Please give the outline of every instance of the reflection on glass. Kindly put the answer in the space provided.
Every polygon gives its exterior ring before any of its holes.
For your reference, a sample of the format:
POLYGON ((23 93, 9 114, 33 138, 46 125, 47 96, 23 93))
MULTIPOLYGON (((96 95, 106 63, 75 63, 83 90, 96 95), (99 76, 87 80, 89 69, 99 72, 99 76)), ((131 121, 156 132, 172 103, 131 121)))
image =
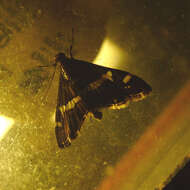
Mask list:
POLYGON ((14 123, 14 120, 11 118, 1 115, 0 116, 0 140, 2 140, 5 135, 9 130, 14 123))
POLYGON ((113 67, 113 69, 116 65, 117 64, 122 62, 122 60, 125 60, 125 62, 127 61, 127 57, 125 56, 128 56, 127 52, 125 52, 115 44, 108 38, 106 38, 103 43, 97 56, 94 61, 94 63, 100 65, 104 65, 108 67, 113 67))

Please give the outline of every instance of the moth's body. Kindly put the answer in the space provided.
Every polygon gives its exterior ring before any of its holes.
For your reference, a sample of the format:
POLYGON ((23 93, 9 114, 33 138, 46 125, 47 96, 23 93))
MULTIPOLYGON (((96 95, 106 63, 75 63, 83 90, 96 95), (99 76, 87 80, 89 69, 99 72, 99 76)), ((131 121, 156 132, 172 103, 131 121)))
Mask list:
POLYGON ((76 138, 79 131, 84 120, 89 113, 93 114, 95 118, 100 119, 102 118, 102 114, 100 111, 101 109, 106 107, 114 109, 120 109, 126 107, 130 101, 137 101, 142 99, 148 95, 151 91, 151 87, 144 81, 138 77, 127 72, 109 68, 96 65, 88 62, 66 57, 62 52, 56 56, 56 62, 60 62, 60 79, 58 97, 57 107, 56 112, 56 120, 57 124, 56 129, 56 135, 59 147, 63 148, 70 145, 72 139, 76 138))

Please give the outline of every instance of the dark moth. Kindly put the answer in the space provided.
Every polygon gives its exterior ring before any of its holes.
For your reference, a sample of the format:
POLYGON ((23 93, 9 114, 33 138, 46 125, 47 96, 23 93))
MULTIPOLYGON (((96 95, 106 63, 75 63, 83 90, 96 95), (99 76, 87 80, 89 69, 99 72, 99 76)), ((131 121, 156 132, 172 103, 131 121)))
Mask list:
POLYGON ((76 138, 86 117, 90 114, 94 116, 97 119, 101 120, 102 116, 101 108, 120 109, 126 107, 130 101, 138 101, 143 99, 150 93, 152 89, 145 81, 138 77, 127 72, 96 65, 88 62, 75 59, 71 56, 71 58, 66 57, 64 53, 59 53, 56 57, 56 64, 59 63, 60 67, 60 71, 59 86, 57 103, 56 112, 56 123, 55 132, 59 148, 63 148, 71 145, 71 140, 76 138))

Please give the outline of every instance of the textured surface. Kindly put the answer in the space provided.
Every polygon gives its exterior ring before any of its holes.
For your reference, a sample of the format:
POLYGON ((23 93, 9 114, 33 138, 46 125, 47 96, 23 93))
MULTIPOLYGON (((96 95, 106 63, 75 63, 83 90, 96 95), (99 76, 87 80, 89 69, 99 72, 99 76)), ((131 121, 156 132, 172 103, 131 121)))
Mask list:
MULTIPOLYGON (((1 0, 0 7, 0 114, 13 119, 14 123, 10 129, 0 142, 0 189, 5 190, 11 189, 46 190, 74 190, 78 189, 87 190, 94 190, 105 176, 112 173, 112 169, 122 156, 132 147, 147 128, 167 106, 169 102, 184 85, 189 78, 190 63, 189 58, 190 45, 189 40, 190 27, 189 23, 190 15, 190 3, 184 0, 180 1, 176 0, 158 1, 143 0, 139 1, 133 0, 128 1, 124 0, 114 1, 102 0, 99 4, 95 1, 83 1, 77 0, 73 1, 51 0, 43 1, 35 0, 31 1, 17 0, 6 1, 1 0), (102 122, 89 119, 84 125, 81 131, 81 136, 73 142, 71 148, 60 150, 57 146, 54 131, 54 115, 56 104, 58 81, 57 74, 50 89, 46 94, 53 71, 52 67, 39 69, 38 65, 51 64, 54 55, 61 51, 68 53, 68 49, 71 42, 71 36, 72 26, 74 30, 74 36, 73 57, 92 62, 96 57, 105 39, 118 48, 116 57, 121 59, 113 59, 114 52, 106 52, 107 58, 106 62, 101 56, 96 63, 122 69, 141 77, 153 87, 153 94, 143 101, 131 104, 125 109, 117 111, 111 110, 105 110, 102 122), (45 96, 47 100, 45 104, 41 103, 45 96)), ((177 164, 173 158, 174 168, 177 164)), ((146 184, 143 189, 148 189, 146 184)), ((166 150, 163 154, 168 155, 166 150)), ((140 180, 142 184, 143 176, 140 180)))

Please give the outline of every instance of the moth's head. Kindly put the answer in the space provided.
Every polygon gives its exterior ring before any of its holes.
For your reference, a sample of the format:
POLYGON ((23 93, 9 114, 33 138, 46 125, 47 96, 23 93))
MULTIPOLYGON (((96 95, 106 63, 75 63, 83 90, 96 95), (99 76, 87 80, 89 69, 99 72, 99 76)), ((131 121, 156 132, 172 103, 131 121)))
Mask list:
POLYGON ((62 62, 60 63, 64 63, 66 59, 66 57, 64 53, 61 52, 59 53, 55 56, 55 63, 62 62))

